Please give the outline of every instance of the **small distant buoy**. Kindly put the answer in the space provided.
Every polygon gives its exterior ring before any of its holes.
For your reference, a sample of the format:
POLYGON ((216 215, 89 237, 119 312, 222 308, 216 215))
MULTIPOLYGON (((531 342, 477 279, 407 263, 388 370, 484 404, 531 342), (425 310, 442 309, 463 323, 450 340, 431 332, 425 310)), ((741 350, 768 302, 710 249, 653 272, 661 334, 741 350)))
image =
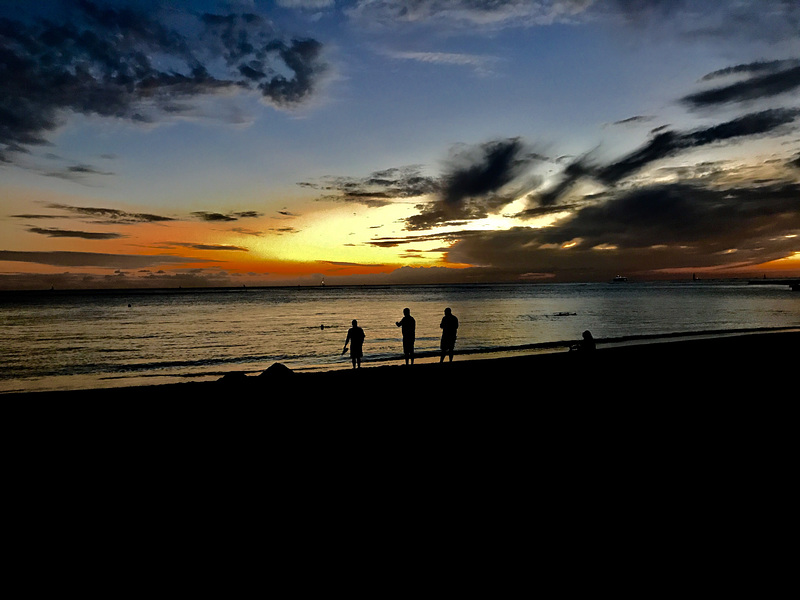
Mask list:
POLYGON ((129 309, 131 306, 130 302, 128 305, 129 309))
POLYGON ((320 327, 321 330, 324 330, 324 326, 325 328, 324 324, 321 324, 320 327))

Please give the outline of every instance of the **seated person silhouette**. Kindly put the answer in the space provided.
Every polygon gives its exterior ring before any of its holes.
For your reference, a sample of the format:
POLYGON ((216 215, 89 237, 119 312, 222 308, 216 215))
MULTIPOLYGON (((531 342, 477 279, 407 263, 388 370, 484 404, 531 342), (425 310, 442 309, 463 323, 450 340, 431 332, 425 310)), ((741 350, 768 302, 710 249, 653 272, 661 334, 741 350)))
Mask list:
POLYGON ((590 352, 596 350, 596 344, 594 339, 590 331, 587 330, 582 333, 583 340, 579 342, 570 347, 570 351, 586 352, 590 352))

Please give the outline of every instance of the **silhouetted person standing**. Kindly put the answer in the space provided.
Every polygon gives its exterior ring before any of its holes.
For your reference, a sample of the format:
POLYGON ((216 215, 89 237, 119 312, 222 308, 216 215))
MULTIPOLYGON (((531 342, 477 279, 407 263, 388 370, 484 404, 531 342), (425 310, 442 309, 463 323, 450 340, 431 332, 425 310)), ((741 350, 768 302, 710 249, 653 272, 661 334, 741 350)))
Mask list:
POLYGON ((405 308, 403 311, 404 316, 400 321, 396 322, 396 326, 401 327, 403 342, 403 348, 405 361, 406 365, 413 364, 414 359, 415 327, 415 319, 411 317, 409 308, 405 308))
POLYGON ((350 355, 353 367, 356 368, 356 366, 361 367, 361 361, 363 354, 363 344, 365 337, 363 329, 357 325, 357 320, 352 320, 352 326, 348 331, 342 354, 347 350, 348 341, 350 344, 350 355))
POLYGON ((459 323, 456 316, 452 314, 450 308, 446 308, 444 312, 445 314, 440 324, 442 331, 441 346, 440 344, 441 352, 440 362, 444 361, 445 355, 449 355, 449 360, 451 363, 453 359, 454 347, 459 323))

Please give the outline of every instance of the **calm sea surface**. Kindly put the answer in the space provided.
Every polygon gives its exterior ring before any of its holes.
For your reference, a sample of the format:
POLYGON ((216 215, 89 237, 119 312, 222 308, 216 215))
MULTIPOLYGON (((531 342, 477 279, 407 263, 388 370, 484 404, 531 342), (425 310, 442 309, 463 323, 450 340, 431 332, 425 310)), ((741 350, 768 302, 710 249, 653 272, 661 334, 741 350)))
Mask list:
POLYGON ((800 294, 786 286, 706 281, 681 283, 553 284, 284 288, 209 290, 7 293, 0 295, 0 392, 107 387, 210 379, 232 371, 259 373, 277 361, 295 370, 350 367, 348 357, 340 354, 352 318, 365 329, 365 367, 377 362, 400 363, 402 351, 400 330, 395 325, 407 306, 417 321, 417 352, 433 356, 438 350, 442 312, 448 306, 461 321, 456 351, 476 353, 490 351, 536 351, 577 340, 587 328, 601 344, 625 341, 630 336, 664 336, 740 330, 800 327, 800 294))

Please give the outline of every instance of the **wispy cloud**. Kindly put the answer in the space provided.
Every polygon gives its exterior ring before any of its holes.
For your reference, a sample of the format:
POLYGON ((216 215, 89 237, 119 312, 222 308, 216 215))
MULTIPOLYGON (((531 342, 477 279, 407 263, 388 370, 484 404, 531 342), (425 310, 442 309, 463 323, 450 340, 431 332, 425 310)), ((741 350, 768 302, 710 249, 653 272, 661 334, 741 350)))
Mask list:
POLYGON ((420 197, 436 192, 439 188, 439 183, 434 179, 424 174, 421 166, 414 165, 397 168, 392 168, 373 172, 369 176, 361 178, 341 176, 329 176, 316 181, 299 182, 298 185, 324 192, 320 199, 331 201, 352 202, 372 206, 384 206, 398 200, 420 197))
POLYGON ((169 242, 162 245, 162 247, 183 247, 197 250, 212 251, 233 251, 250 252, 247 248, 239 246, 219 244, 189 243, 191 242, 169 242))
MULTIPOLYGON (((152 223, 175 221, 176 218, 148 213, 134 213, 118 209, 103 207, 85 207, 75 206, 57 203, 52 203, 46 206, 52 209, 58 209, 72 215, 93 219, 93 222, 99 222, 117 224, 152 223)), ((42 215, 39 217, 48 217, 48 215, 42 215)))
POLYGON ((362 23, 367 22, 385 25, 420 24, 433 24, 455 28, 479 27, 486 29, 540 25, 569 20, 584 12, 592 4, 594 0, 503 0, 487 2, 456 0, 418 0, 411 2, 400 0, 360 0, 347 11, 350 16, 362 23))
POLYGON ((333 7, 335 4, 335 0, 277 0, 278 5, 285 8, 296 9, 306 9, 315 10, 329 8, 333 7))
POLYGON ((409 51, 390 51, 386 53, 389 57, 400 60, 407 60, 437 65, 464 67, 469 68, 479 75, 487 75, 492 73, 499 62, 498 58, 489 56, 463 53, 437 52, 409 51))
POLYGON ((207 262, 201 259, 185 257, 164 255, 132 255, 61 251, 16 251, 0 250, 0 261, 25 262, 42 264, 60 267, 94 267, 127 269, 152 267, 162 265, 171 265, 207 262))
POLYGON ((561 181, 554 187, 535 196, 541 206, 548 206, 557 202, 580 179, 593 178, 607 185, 613 185, 657 161, 694 149, 712 144, 728 142, 788 131, 800 115, 800 109, 771 109, 747 114, 727 122, 712 126, 684 132, 667 130, 659 133, 638 149, 609 164, 600 166, 590 164, 585 157, 574 160, 563 172, 561 181))
POLYGON ((66 230, 55 228, 43 228, 33 227, 28 229, 29 232, 56 238, 78 238, 90 240, 102 240, 117 239, 125 237, 124 235, 117 233, 91 232, 71 230, 66 230))
POLYGON ((248 218, 254 218, 262 216, 258 211, 244 211, 224 213, 201 211, 196 211, 191 213, 191 215, 203 221, 212 222, 230 222, 248 218))
POLYGON ((743 80, 688 95, 683 100, 686 104, 696 108, 715 106, 727 103, 740 103, 769 98, 791 93, 800 88, 800 61, 781 61, 780 64, 791 65, 781 69, 770 69, 763 67, 764 63, 758 63, 733 67, 737 73, 745 73, 750 76, 743 80))
POLYGON ((70 166, 60 170, 51 170, 44 172, 44 175, 78 182, 83 182, 89 177, 98 175, 101 176, 110 176, 115 174, 112 172, 104 171, 90 165, 83 164, 70 166))
POLYGON ((415 230, 426 229, 447 223, 480 219, 508 204, 536 187, 538 180, 527 175, 531 165, 541 160, 541 155, 530 148, 519 138, 509 138, 476 145, 455 148, 448 159, 444 174, 440 178, 436 197, 421 208, 420 213, 407 219, 407 228, 415 230))

